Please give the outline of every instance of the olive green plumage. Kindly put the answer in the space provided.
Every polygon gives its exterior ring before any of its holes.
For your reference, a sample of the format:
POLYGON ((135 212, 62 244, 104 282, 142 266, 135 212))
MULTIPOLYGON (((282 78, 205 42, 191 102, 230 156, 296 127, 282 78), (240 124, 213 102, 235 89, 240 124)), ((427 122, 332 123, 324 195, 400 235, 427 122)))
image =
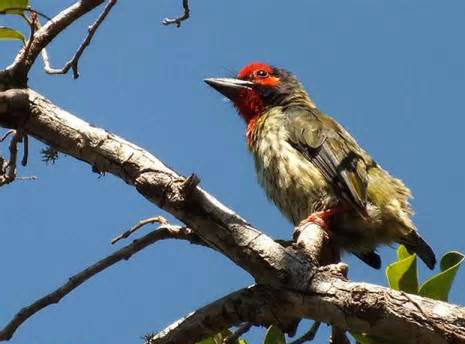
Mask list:
POLYGON ((419 236, 411 219, 413 212, 408 201, 411 196, 410 190, 398 179, 393 177, 379 166, 357 143, 347 131, 332 118, 319 111, 295 77, 282 69, 274 68, 266 69, 260 64, 256 69, 265 69, 266 74, 274 80, 266 83, 254 76, 254 67, 251 76, 240 75, 242 91, 233 94, 213 86, 232 99, 248 123, 248 146, 254 158, 259 181, 268 196, 295 226, 314 212, 341 207, 348 210, 329 218, 329 227, 341 248, 353 253, 370 265, 376 268, 380 267, 380 258, 374 251, 379 244, 403 243, 409 250, 415 252, 432 269, 435 264, 435 256, 428 244, 419 236), (248 109, 244 99, 259 95, 260 106, 248 109), (247 113, 258 108, 259 114, 247 113), (251 84, 243 84, 244 80, 251 84))

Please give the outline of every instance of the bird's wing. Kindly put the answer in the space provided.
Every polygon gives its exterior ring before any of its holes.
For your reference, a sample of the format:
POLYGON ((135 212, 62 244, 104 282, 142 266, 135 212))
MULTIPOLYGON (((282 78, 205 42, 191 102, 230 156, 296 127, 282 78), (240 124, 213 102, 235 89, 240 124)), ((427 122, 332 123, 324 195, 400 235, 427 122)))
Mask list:
POLYGON ((367 155, 346 130, 330 117, 324 115, 317 110, 298 106, 294 106, 284 110, 286 114, 289 134, 289 143, 314 165, 318 168, 324 177, 335 189, 346 203, 359 212, 362 216, 366 217, 367 187, 368 181, 367 166, 372 163, 367 155))

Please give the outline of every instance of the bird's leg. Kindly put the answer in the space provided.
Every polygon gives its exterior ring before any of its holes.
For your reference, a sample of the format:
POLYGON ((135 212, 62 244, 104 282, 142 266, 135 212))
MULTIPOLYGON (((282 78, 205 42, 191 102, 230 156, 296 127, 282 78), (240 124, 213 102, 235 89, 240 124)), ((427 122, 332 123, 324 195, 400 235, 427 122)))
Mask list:
POLYGON ((331 217, 335 215, 343 213, 349 210, 348 209, 348 208, 341 206, 337 207, 328 209, 321 211, 316 212, 312 214, 301 222, 299 225, 300 226, 304 225, 308 223, 314 223, 318 225, 323 229, 326 230, 328 229, 328 225, 327 220, 331 217))

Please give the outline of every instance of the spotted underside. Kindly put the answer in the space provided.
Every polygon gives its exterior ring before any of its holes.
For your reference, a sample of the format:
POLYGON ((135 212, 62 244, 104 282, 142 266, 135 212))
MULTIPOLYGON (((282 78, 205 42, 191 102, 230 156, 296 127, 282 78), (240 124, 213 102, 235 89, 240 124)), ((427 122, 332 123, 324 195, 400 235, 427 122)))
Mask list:
MULTIPOLYGON (((274 107, 258 118, 253 128, 249 147, 254 157, 258 179, 269 197, 295 226, 314 212, 341 206, 346 206, 352 202, 341 196, 341 188, 333 183, 328 183, 327 177, 318 164, 314 163, 304 151, 298 149, 294 138, 288 127, 290 120, 282 108, 274 107)), ((331 220, 331 226, 343 248, 354 253, 368 253, 381 244, 397 241, 415 229, 410 219, 412 212, 408 204, 409 190, 397 179, 390 176, 370 159, 368 163, 378 168, 369 177, 365 170, 364 176, 365 192, 362 205, 352 206, 350 211, 335 216, 331 220), (356 209, 364 206, 364 216, 356 209), (388 196, 394 193, 396 197, 388 196)), ((330 117, 322 115, 326 121, 333 121, 330 117)), ((365 162, 363 168, 370 168, 365 162)), ((322 148, 316 146, 315 152, 322 148)))

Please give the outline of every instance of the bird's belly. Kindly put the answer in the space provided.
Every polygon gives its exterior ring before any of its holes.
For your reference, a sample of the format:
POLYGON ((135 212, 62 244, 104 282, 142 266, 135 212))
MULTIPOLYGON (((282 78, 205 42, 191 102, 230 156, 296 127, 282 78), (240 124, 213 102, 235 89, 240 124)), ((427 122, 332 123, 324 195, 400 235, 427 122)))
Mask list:
POLYGON ((272 141, 268 143, 263 142, 254 153, 255 163, 258 179, 265 191, 267 195, 278 207, 281 211, 292 223, 297 224, 314 212, 336 205, 338 201, 331 187, 326 181, 318 169, 291 146, 286 142, 272 141))

